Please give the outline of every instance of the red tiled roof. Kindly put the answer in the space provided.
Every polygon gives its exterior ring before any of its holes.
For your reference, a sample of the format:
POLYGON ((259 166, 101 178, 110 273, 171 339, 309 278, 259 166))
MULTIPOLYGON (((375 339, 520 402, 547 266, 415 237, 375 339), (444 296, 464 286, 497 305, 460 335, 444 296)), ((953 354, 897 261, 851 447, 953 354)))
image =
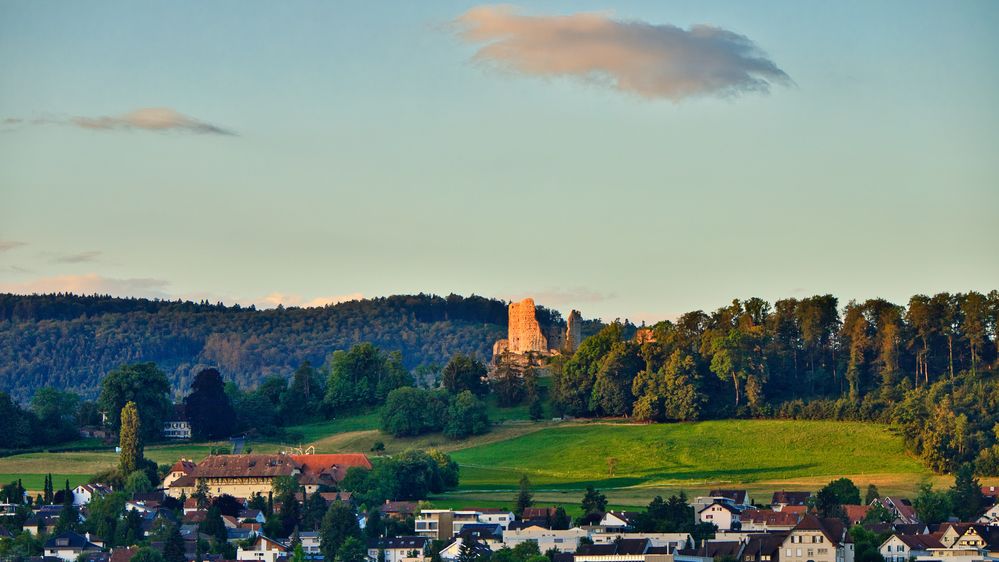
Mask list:
POLYGON ((288 455, 293 461, 300 465, 302 474, 306 479, 313 478, 321 474, 329 474, 335 481, 339 482, 345 476, 348 469, 354 467, 359 467, 370 470, 372 466, 367 456, 361 453, 348 453, 346 454, 324 454, 302 455, 288 455))
POLYGON ((193 473, 197 465, 193 461, 186 459, 180 459, 171 467, 169 471, 170 473, 177 472, 182 472, 185 474, 189 475, 193 473))
POLYGON ((852 524, 856 524, 863 520, 872 507, 865 505, 857 505, 847 504, 842 506, 844 509, 846 517, 850 522, 852 524))
POLYGON ((235 476, 252 477, 267 477, 290 476, 299 468, 291 455, 253 454, 247 455, 216 455, 207 457, 197 465, 195 471, 197 478, 210 477, 231 477, 235 476))
POLYGON ((926 550, 932 548, 944 548, 944 545, 940 542, 938 538, 927 534, 920 534, 916 535, 896 535, 899 539, 911 549, 916 550, 926 550))
POLYGON ((778 526, 793 526, 798 523, 802 514, 797 513, 794 511, 779 511, 752 509, 743 511, 740 518, 744 522, 751 521, 756 524, 762 524, 778 526))

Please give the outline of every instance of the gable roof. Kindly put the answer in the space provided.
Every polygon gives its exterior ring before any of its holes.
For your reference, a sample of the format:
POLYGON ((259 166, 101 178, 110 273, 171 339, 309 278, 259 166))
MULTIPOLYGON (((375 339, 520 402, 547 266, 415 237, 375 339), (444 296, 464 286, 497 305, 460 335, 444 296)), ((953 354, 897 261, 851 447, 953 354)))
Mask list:
POLYGON ((746 490, 720 489, 710 491, 708 495, 711 497, 723 497, 730 500, 739 505, 746 505, 747 503, 748 494, 746 490))
POLYGON ((300 455, 287 455, 300 466, 302 475, 300 481, 318 480, 322 475, 327 475, 335 482, 342 480, 350 468, 358 467, 370 470, 372 466, 367 456, 361 453, 348 453, 344 454, 322 454, 300 455))
POLYGON ((832 544, 838 544, 846 542, 851 542, 846 532, 846 528, 841 520, 834 518, 820 518, 811 514, 806 514, 794 528, 793 531, 820 531, 832 544))
POLYGON ((871 506, 865 505, 857 505, 847 504, 842 506, 846 517, 852 525, 858 523, 864 519, 871 508, 871 506))
POLYGON ((554 517, 557 509, 556 507, 529 507, 524 509, 522 515, 522 519, 544 519, 548 517, 554 517))
POLYGON ((788 491, 782 490, 773 493, 771 505, 775 505, 782 504, 787 505, 802 506, 806 505, 808 500, 811 496, 811 491, 788 491))
POLYGON ((192 460, 186 459, 180 459, 171 466, 169 473, 177 472, 181 472, 188 475, 193 473, 197 465, 192 460))
POLYGON ((754 558, 761 556, 769 556, 773 557, 779 550, 789 533, 755 533, 748 535, 743 552, 743 557, 748 555, 754 558))
POLYGON ((70 549, 74 550, 91 548, 95 549, 99 548, 88 540, 85 536, 72 532, 65 532, 48 539, 44 544, 44 548, 57 550, 70 549))
POLYGON ((740 518, 744 522, 752 522, 759 525, 782 526, 793 526, 798 523, 802 515, 793 511, 780 511, 753 509, 747 509, 742 512, 740 518))
POLYGON ((290 455, 276 454, 248 454, 246 455, 216 455, 207 457, 197 465, 194 475, 198 478, 251 477, 268 477, 291 476, 298 470, 298 466, 290 455))
POLYGON ((698 513, 701 513, 711 508, 718 507, 722 508, 732 513, 737 515, 741 513, 740 509, 726 502, 716 500, 709 504, 704 506, 698 510, 698 513))
POLYGON ((912 550, 927 550, 931 548, 944 548, 944 545, 940 542, 938 538, 928 534, 905 534, 901 535, 895 534, 897 538, 912 550))
POLYGON ((738 541, 705 540, 703 545, 699 548, 695 549, 681 549, 678 553, 682 555, 702 557, 718 558, 727 556, 738 557, 741 548, 743 543, 738 541))

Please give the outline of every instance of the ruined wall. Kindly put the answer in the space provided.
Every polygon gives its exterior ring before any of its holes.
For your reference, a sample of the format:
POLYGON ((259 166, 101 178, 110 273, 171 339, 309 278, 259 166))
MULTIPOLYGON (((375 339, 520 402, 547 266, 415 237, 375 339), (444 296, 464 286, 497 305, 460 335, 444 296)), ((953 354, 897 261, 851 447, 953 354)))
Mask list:
POLYGON ((513 353, 548 352, 548 343, 535 316, 535 304, 532 298, 527 298, 517 303, 511 303, 508 312, 509 316, 508 337, 508 350, 513 353))
POLYGON ((575 352, 578 348, 582 340, 581 327, 582 321, 581 314, 576 310, 572 310, 567 319, 567 325, 564 345, 566 352, 571 353, 575 352))

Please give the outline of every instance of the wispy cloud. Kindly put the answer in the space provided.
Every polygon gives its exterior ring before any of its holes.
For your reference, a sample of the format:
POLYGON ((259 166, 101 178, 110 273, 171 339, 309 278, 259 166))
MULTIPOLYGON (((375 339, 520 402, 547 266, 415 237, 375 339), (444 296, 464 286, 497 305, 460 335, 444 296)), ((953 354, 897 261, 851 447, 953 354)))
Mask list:
POLYGON ((354 293, 342 295, 316 297, 308 299, 296 294, 287 294, 278 292, 274 292, 255 300, 251 303, 254 304, 259 308, 274 308, 280 305, 286 307, 300 307, 304 308, 317 307, 322 307, 328 305, 351 301, 360 300, 364 298, 362 293, 354 293))
POLYGON ((18 241, 10 240, 0 240, 0 253, 6 252, 26 245, 26 243, 18 241))
POLYGON ((232 130, 185 115, 171 108, 161 107, 141 108, 118 116, 96 116, 45 117, 29 119, 9 117, 2 120, 3 125, 11 127, 28 124, 33 125, 54 124, 69 125, 91 130, 114 131, 155 131, 164 132, 171 131, 202 134, 235 135, 232 130))
POLYGON ((166 281, 150 278, 128 278, 124 279, 112 278, 90 273, 91 274, 58 276, 41 278, 22 283, 0 284, 0 292, 23 294, 71 293, 82 294, 109 294, 119 296, 129 296, 155 298, 170 298, 165 289, 169 285, 166 281))
POLYGON ((76 253, 59 255, 52 259, 53 262, 71 264, 92 262, 97 260, 101 256, 102 252, 100 251, 85 251, 76 253))
POLYGON ((528 75, 570 77, 604 84, 621 91, 652 99, 668 99, 676 102, 695 96, 731 96, 749 92, 768 92, 772 84, 791 84, 790 78, 747 37, 719 27, 698 24, 687 29, 667 24, 615 20, 605 14, 583 13, 560 16, 534 16, 519 14, 510 6, 479 6, 468 11, 454 21, 460 37, 467 42, 481 45, 473 58, 503 69, 528 75))

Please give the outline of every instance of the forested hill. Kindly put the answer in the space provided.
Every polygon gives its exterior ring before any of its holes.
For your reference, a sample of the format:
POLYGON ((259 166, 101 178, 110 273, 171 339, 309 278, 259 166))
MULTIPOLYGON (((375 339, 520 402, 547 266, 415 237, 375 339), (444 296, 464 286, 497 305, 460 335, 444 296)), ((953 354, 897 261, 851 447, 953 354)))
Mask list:
MULTIPOLYGON (((49 386, 74 391, 91 398, 96 395, 101 377, 120 364, 151 360, 169 374, 175 390, 186 390, 193 376, 203 366, 215 366, 242 386, 251 386, 266 375, 287 375, 305 359, 319 366, 331 352, 366 340, 386 350, 400 350, 407 368, 430 363, 443 364, 456 352, 475 353, 488 360, 494 340, 505 336, 507 320, 506 302, 480 297, 412 295, 348 302, 321 308, 281 308, 268 310, 201 303, 97 296, 0 294, 0 388, 19 400, 29 399, 38 387, 49 386)), ((558 312, 539 307, 539 320, 547 324, 563 322, 558 312)))

